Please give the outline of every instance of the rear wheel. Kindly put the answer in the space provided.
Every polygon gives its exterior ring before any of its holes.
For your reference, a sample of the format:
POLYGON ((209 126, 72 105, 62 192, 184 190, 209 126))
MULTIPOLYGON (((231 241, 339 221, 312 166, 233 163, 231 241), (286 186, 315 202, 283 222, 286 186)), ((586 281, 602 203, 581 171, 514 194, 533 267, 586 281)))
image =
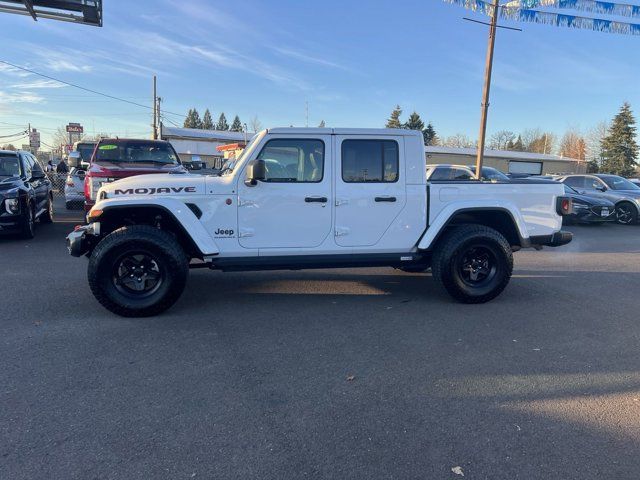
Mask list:
POLYGON ((636 208, 633 204, 627 202, 623 202, 616 205, 616 219, 617 223, 627 225, 636 223, 638 219, 638 212, 636 208))
POLYGON ((142 317, 156 315, 171 307, 181 295, 186 284, 189 260, 181 247, 171 234, 150 226, 138 225, 120 228, 108 235, 96 246, 89 260, 88 272, 89 284, 94 296, 105 308, 119 315, 129 317, 142 317))
POLYGON ((455 299, 464 303, 483 303, 491 300, 499 295, 507 285, 511 277, 513 266, 513 259, 511 247, 505 237, 495 230, 482 225, 464 225, 451 230, 438 244, 434 252, 432 267, 433 275, 437 282, 455 299))

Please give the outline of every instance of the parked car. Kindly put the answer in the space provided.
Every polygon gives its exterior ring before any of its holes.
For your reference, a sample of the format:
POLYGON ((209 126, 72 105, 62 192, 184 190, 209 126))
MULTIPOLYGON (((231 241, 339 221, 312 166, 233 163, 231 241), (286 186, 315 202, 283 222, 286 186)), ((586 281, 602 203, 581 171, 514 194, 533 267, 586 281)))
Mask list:
POLYGON ((616 210, 616 222, 627 225, 637 223, 640 213, 640 188, 636 185, 624 178, 616 175, 602 174, 594 174, 592 175, 570 175, 559 177, 558 180, 572 187, 581 194, 603 198, 611 201, 615 204, 616 210))
POLYGON ((469 167, 461 165, 441 164, 436 165, 427 165, 426 175, 426 179, 432 181, 459 180, 471 180, 476 177, 469 167))
POLYGON ((98 142, 91 158, 91 163, 84 180, 85 210, 89 211, 95 203, 99 188, 108 183, 131 176, 148 174, 187 173, 187 171, 181 163, 177 154, 169 142, 156 140, 122 139, 103 139, 98 142))
POLYGON ((616 211, 614 203, 604 198, 600 197, 585 195, 581 194, 570 186, 565 184, 565 195, 573 199, 573 212, 563 218, 568 223, 591 223, 616 222, 616 211))
MULTIPOLYGON (((500 171, 492 167, 482 166, 482 172, 481 179, 487 181, 494 181, 499 182, 506 181, 506 182, 510 181, 509 177, 500 171)), ((476 170, 476 166, 471 166, 470 169, 475 176, 476 170)))
POLYGON ((84 190, 84 183, 86 172, 82 168, 76 167, 72 167, 67 176, 64 189, 66 209, 82 208, 85 199, 84 190))
POLYGON ((40 165, 31 153, 0 150, 0 233, 19 233, 24 238, 33 238, 35 234, 35 223, 37 219, 42 223, 51 223, 53 219, 53 201, 51 184, 40 165))

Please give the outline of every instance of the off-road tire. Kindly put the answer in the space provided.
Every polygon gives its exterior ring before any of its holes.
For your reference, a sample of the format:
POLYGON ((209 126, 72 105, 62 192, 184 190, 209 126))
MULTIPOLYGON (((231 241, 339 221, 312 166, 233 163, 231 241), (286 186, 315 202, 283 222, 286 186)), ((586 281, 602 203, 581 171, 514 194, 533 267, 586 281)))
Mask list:
POLYGON ((481 225, 465 225, 454 228, 446 233, 437 243, 432 260, 432 271, 434 279, 455 299, 463 303, 475 304, 488 302, 498 296, 508 284, 512 274, 513 266, 513 258, 511 246, 504 236, 494 229, 481 225), (473 286, 471 281, 464 278, 462 263, 471 251, 486 251, 491 260, 493 274, 483 283, 473 286))
POLYGON ((39 218, 40 223, 47 224, 49 224, 53 222, 53 201, 51 197, 51 195, 48 200, 45 212, 42 213, 39 218))
POLYGON ((143 225, 135 225, 120 228, 111 233, 99 242, 90 256, 88 268, 88 279, 91 290, 97 300, 107 309, 116 314, 126 317, 146 317, 156 315, 170 308, 179 298, 185 287, 189 269, 189 259, 172 234, 154 227, 143 225), (130 291, 123 292, 123 287, 115 280, 118 275, 116 271, 121 259, 135 252, 145 252, 155 261, 162 280, 157 289, 149 294, 135 294, 130 291))
POLYGON ((33 206, 31 203, 28 203, 26 207, 27 209, 24 214, 23 222, 21 230, 20 236, 25 239, 33 239, 35 236, 35 214, 33 206))

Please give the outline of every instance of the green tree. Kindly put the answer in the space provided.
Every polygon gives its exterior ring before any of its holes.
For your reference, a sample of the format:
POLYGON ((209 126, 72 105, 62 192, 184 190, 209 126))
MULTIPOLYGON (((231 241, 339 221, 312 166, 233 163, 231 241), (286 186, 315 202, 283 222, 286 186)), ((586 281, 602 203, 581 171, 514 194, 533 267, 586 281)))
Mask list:
POLYGON ((242 132, 243 130, 243 126, 240 119, 238 115, 237 114, 234 118, 234 119, 230 128, 230 131, 235 132, 242 132))
POLYGON ((229 130, 229 125, 228 125, 226 117, 224 113, 221 113, 218 120, 216 128, 218 130, 222 130, 226 131, 229 130))
POLYGON ((214 129, 214 125, 211 114, 208 108, 207 108, 204 113, 202 121, 202 129, 208 130, 212 130, 214 129))
POLYGON ((200 118, 199 114, 195 108, 194 108, 189 110, 189 111, 183 125, 184 128, 193 128, 198 129, 202 128, 202 121, 200 118))
POLYGON ((386 128, 392 128, 397 129, 402 128, 402 124, 400 121, 400 117, 402 113, 402 108, 398 105, 397 104, 395 108, 392 112, 389 119, 387 120, 386 124, 386 128))
POLYGON ((511 142, 509 146, 508 145, 508 150, 515 151, 524 151, 524 147, 521 135, 518 135, 518 136, 515 142, 511 142))
POLYGON ((431 145, 435 145, 437 142, 437 134, 432 124, 429 122, 426 127, 423 131, 424 142, 427 146, 431 145))
POLYGON ((635 124, 636 122, 629 104, 625 102, 618 113, 614 118, 609 130, 608 134, 602 141, 602 163, 601 170, 606 172, 624 176, 631 176, 634 172, 637 166, 638 152, 638 146, 635 140, 636 129, 635 124))
POLYGON ((410 114, 408 119, 403 126, 403 128, 413 130, 417 130, 422 131, 424 128, 424 123, 421 119, 419 114, 415 111, 410 114))

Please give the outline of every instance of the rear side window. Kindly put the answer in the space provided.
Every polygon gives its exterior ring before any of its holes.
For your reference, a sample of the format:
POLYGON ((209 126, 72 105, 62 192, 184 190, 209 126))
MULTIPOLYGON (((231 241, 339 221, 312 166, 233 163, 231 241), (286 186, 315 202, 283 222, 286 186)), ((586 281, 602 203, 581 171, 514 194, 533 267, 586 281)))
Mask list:
POLYGON ((474 178, 472 172, 466 169, 454 167, 436 167, 433 172, 429 178, 430 181, 462 180, 470 180, 474 178))
POLYGON ((344 140, 341 147, 342 167, 342 180, 347 183, 385 183, 396 182, 399 177, 399 149, 397 141, 387 140, 344 140))
POLYGON ((324 158, 324 142, 316 139, 274 139, 267 142, 257 158, 265 162, 266 172, 265 182, 271 182, 314 183, 321 182, 323 178, 324 158))
POLYGON ((581 189, 585 187, 585 177, 579 176, 575 176, 577 177, 569 177, 565 179, 563 183, 570 186, 570 187, 575 188, 581 189))

